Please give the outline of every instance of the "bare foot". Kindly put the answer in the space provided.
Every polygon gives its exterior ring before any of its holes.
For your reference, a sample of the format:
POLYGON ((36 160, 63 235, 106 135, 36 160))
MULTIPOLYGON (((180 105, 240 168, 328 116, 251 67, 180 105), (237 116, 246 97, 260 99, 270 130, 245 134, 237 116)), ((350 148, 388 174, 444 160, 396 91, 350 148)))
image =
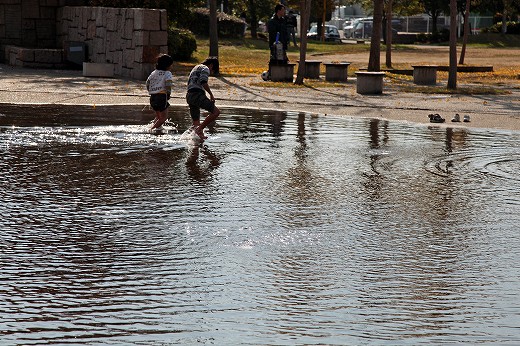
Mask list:
POLYGON ((204 135, 203 130, 202 130, 197 127, 197 128, 194 129, 194 133, 199 137, 201 141, 203 141, 208 138, 208 137, 204 135))

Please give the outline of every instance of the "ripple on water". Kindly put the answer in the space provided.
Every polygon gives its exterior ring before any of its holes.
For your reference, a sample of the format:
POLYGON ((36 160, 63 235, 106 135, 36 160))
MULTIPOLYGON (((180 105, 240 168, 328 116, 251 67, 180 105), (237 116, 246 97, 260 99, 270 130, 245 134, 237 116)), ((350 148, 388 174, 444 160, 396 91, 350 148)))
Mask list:
POLYGON ((518 134, 393 123, 377 119, 350 119, 312 116, 304 113, 245 111, 225 110, 205 145, 193 147, 179 140, 181 130, 190 126, 186 114, 172 110, 171 134, 151 136, 144 125, 94 124, 83 118, 76 126, 72 117, 69 124, 28 118, 28 124, 6 122, 10 117, 0 117, 0 229, 0 340, 15 345, 64 343, 133 344, 209 343, 222 344, 323 344, 518 343, 517 323, 520 312, 516 299, 519 288, 519 234, 518 134))

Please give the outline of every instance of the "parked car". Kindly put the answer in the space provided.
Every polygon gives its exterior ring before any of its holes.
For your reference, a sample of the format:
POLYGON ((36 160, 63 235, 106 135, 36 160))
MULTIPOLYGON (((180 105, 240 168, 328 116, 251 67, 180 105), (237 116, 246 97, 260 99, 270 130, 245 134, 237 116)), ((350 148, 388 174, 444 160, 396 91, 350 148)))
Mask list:
POLYGON ((356 18, 349 21, 346 21, 343 26, 343 34, 344 38, 353 38, 354 36, 354 31, 358 23, 362 21, 372 21, 372 17, 368 17, 364 18, 356 18))
POLYGON ((372 19, 368 20, 359 20, 354 28, 352 36, 354 38, 367 38, 371 37, 372 33, 372 19))
MULTIPOLYGON (((340 36, 339 31, 337 27, 333 25, 325 25, 325 41, 340 41, 340 36)), ((318 30, 317 25, 313 25, 307 34, 307 38, 310 39, 316 40, 320 40, 321 38, 318 34, 318 30)))
MULTIPOLYGON (((373 21, 372 19, 362 20, 357 23, 355 28, 354 29, 353 36, 351 37, 358 38, 370 38, 372 35, 372 29, 373 21)), ((399 30, 400 28, 401 30, 401 23, 399 19, 394 19, 396 20, 392 20, 392 31, 393 35, 396 35, 399 30)))
POLYGON ((346 20, 343 25, 343 34, 344 38, 351 38, 353 33, 354 25, 355 20, 346 20))

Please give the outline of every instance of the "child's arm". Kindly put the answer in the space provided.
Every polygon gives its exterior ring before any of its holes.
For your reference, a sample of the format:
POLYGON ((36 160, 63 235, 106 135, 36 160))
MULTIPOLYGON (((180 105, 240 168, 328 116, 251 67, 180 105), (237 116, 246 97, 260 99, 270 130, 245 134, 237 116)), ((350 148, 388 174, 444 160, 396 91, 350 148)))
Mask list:
POLYGON ((202 85, 203 87, 210 96, 210 100, 213 102, 215 102, 215 100, 211 90, 208 83, 205 83, 202 85))
POLYGON ((173 84, 171 79, 169 79, 165 81, 165 89, 168 96, 168 100, 170 97, 172 88, 172 84, 173 84))

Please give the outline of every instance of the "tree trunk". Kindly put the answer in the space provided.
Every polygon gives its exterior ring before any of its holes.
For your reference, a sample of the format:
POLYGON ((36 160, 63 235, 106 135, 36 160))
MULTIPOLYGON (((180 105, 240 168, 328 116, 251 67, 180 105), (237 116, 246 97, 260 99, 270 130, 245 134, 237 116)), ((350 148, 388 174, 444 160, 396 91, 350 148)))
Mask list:
POLYGON ((437 34, 438 30, 437 26, 437 22, 439 14, 438 11, 433 11, 432 14, 432 34, 437 34))
POLYGON ((464 17, 464 32, 462 46, 461 52, 459 60, 459 64, 462 65, 464 64, 465 55, 467 42, 470 30, 469 16, 470 10, 470 0, 466 0, 466 3, 464 17))
MULTIPOLYGON (((209 56, 218 58, 218 36, 217 15, 217 5, 216 0, 210 0, 210 33, 209 56)), ((215 75, 219 73, 219 71, 215 71, 215 75)))
POLYGON ((250 25, 251 31, 251 36, 253 39, 257 39, 258 19, 256 13, 256 4, 255 0, 249 0, 249 7, 251 23, 250 25))
POLYGON ((382 26, 382 20, 384 4, 384 0, 374 0, 374 8, 373 17, 372 34, 368 67, 368 71, 380 71, 380 46, 382 26))
POLYGON ((311 0, 300 0, 300 26, 299 30, 300 34, 300 55, 298 69, 296 79, 294 84, 301 85, 303 84, 305 73, 305 64, 306 58, 307 38, 306 34, 309 24, 309 19, 311 7, 311 0))
POLYGON ((448 83, 447 88, 453 90, 457 89, 457 50, 456 52, 457 44, 457 7, 457 0, 450 0, 450 38, 449 61, 449 68, 448 83))
POLYGON ((322 22, 322 26, 321 37, 321 41, 325 42, 325 33, 326 29, 325 25, 326 21, 326 0, 323 0, 323 5, 322 22))
POLYGON ((393 37, 392 28, 392 10, 393 0, 388 0, 387 6, 386 21, 386 67, 391 68, 392 66, 391 50, 392 48, 392 35, 393 37))

